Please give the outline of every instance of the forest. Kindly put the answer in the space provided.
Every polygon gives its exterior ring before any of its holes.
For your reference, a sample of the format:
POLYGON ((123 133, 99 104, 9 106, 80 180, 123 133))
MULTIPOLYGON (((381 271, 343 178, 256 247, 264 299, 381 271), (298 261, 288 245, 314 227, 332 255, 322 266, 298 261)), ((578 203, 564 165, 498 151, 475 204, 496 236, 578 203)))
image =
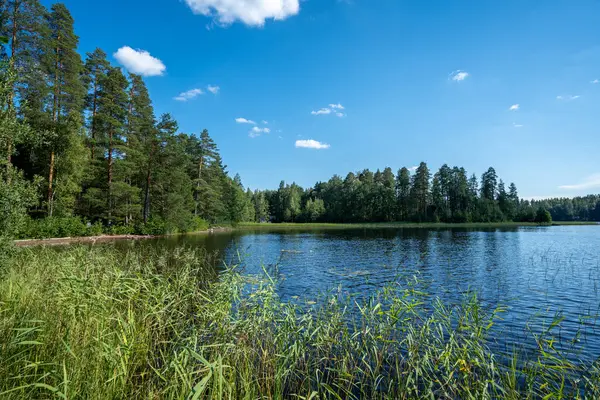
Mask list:
POLYGON ((121 69, 110 64, 104 51, 99 48, 83 57, 77 52, 79 38, 73 30, 74 20, 65 5, 57 3, 48 10, 36 0, 8 0, 1 3, 1 34, 4 42, 0 75, 0 205, 0 230, 15 236, 36 236, 39 229, 60 235, 88 230, 118 233, 140 232, 149 233, 198 230, 210 223, 243 220, 244 208, 250 206, 239 179, 229 177, 216 145, 206 129, 197 134, 180 132, 176 121, 169 114, 155 115, 149 94, 142 77, 133 74, 125 75, 121 69))
POLYGON ((40 237, 111 233, 134 233, 151 234, 196 231, 209 225, 248 222, 475 222, 517 221, 532 222, 600 220, 600 196, 532 201, 520 201, 515 184, 506 185, 491 167, 479 178, 458 167, 443 166, 434 174, 424 162, 412 171, 404 167, 395 174, 390 167, 374 172, 367 170, 348 174, 345 179, 335 176, 308 189, 282 183, 277 190, 253 191, 244 189, 239 176, 231 177, 209 132, 181 132, 171 114, 156 115, 145 83, 141 76, 124 73, 121 68, 111 65, 105 52, 99 48, 83 56, 78 51, 79 38, 74 31, 74 20, 66 6, 58 3, 47 9, 37 0, 4 0, 0 2, 2 47, 0 78, 0 231, 10 237, 40 237))

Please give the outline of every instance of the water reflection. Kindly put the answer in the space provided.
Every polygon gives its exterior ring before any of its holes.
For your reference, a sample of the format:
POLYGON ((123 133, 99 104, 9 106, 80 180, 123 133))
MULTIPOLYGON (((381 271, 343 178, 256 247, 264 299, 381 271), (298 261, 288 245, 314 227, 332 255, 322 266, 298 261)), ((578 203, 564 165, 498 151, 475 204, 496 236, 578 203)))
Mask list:
POLYGON ((560 227, 481 229, 370 229, 291 232, 248 231, 210 235, 187 236, 159 240, 151 246, 175 246, 179 245, 202 246, 211 251, 217 251, 225 262, 239 264, 247 274, 263 274, 263 269, 278 279, 278 292, 283 301, 292 301, 298 297, 312 301, 331 288, 339 288, 342 293, 365 298, 386 284, 399 283, 417 276, 428 293, 448 304, 457 304, 468 291, 476 291, 479 298, 489 310, 505 305, 508 309, 495 329, 502 332, 499 345, 507 347, 516 341, 522 341, 543 330, 553 316, 562 312, 563 318, 561 336, 574 339, 584 332, 589 356, 600 357, 600 337, 593 325, 600 310, 600 226, 560 227))

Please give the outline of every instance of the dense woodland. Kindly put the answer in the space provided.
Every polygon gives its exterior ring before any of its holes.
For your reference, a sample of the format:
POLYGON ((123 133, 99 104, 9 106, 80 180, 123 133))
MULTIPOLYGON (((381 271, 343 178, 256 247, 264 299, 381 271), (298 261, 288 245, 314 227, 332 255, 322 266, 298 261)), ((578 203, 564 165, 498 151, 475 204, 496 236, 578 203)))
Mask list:
POLYGON ((2 48, 0 78, 0 232, 11 237, 66 235, 100 233, 156 233, 197 230, 209 224, 248 222, 351 222, 436 221, 452 222, 523 221, 548 222, 550 213, 555 220, 600 220, 600 198, 596 196, 574 199, 559 199, 536 202, 520 201, 514 183, 506 187, 492 167, 478 179, 475 175, 469 177, 463 168, 443 166, 433 175, 424 162, 411 174, 406 167, 395 173, 389 168, 374 173, 368 170, 348 174, 345 179, 336 176, 309 189, 283 183, 274 191, 245 191, 239 176, 229 177, 216 144, 206 130, 198 133, 180 133, 177 122, 168 114, 156 116, 144 80, 110 64, 104 51, 99 49, 82 57, 78 51, 78 39, 71 14, 63 4, 54 4, 48 10, 36 0, 0 0, 2 48))
POLYGON ((239 177, 233 179, 228 176, 217 146, 205 129, 197 135, 179 132, 177 122, 167 113, 156 117, 144 80, 138 75, 124 75, 121 69, 110 64, 104 51, 99 48, 83 57, 77 52, 78 38, 73 29, 73 18, 64 4, 55 4, 48 10, 36 0, 1 0, 1 33, 3 41, 0 99, 0 175, 0 202, 2 206, 0 227, 17 235, 31 224, 39 230, 43 226, 69 223, 81 226, 73 217, 88 224, 95 223, 94 229, 121 231, 182 231, 198 229, 204 222, 240 221, 251 204, 243 191, 239 177))
POLYGON ((519 222, 582 221, 600 221, 600 196, 592 196, 570 199, 551 199, 540 201, 520 200, 514 182, 507 186, 497 175, 494 169, 490 168, 479 178, 475 175, 468 176, 464 168, 444 166, 432 174, 426 163, 421 163, 412 174, 407 168, 400 169, 395 175, 390 167, 374 173, 368 170, 348 174, 345 179, 335 175, 327 182, 319 182, 312 188, 305 190, 294 184, 286 185, 283 181, 277 191, 255 192, 253 196, 256 221, 293 222, 342 222, 346 223, 365 222, 446 222, 450 223, 515 221, 519 222))

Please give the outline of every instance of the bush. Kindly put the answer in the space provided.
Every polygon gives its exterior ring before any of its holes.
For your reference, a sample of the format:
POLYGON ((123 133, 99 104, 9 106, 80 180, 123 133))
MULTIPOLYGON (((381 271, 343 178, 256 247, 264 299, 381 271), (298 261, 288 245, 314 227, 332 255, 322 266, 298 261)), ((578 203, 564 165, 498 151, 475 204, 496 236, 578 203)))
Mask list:
POLYGON ((549 211, 542 207, 540 207, 537 211, 535 218, 535 222, 543 224, 548 224, 552 223, 552 217, 549 211))
POLYGON ((146 224, 139 225, 136 230, 137 233, 143 235, 162 235, 167 233, 167 226, 165 222, 162 218, 158 217, 151 217, 146 224))
POLYGON ((210 225, 206 221, 199 217, 195 216, 190 221, 186 230, 186 232, 195 232, 204 231, 208 229, 210 225))
POLYGON ((24 230, 18 235, 22 238, 41 239, 68 237, 79 237, 89 235, 89 231, 85 222, 78 217, 49 217, 42 219, 27 219, 24 230))
POLYGON ((105 228, 105 233, 109 235, 131 235, 135 233, 135 227, 131 225, 113 225, 105 228))

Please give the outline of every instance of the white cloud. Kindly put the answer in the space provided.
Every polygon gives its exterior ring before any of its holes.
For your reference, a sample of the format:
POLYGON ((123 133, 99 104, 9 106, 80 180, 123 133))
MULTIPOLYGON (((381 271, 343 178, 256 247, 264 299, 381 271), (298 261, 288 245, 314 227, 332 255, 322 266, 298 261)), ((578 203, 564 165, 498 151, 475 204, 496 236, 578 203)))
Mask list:
POLYGON ((207 90, 213 94, 218 94, 220 90, 220 87, 218 86, 208 85, 207 88, 207 90))
POLYGON ((580 98, 580 96, 578 95, 568 95, 564 96, 560 95, 558 97, 557 95, 557 100, 571 101, 580 98))
POLYGON ((269 128, 265 128, 253 127, 249 132, 249 137, 254 138, 259 136, 263 133, 269 133, 271 132, 269 128))
POLYGON ((407 169, 409 170, 407 171, 411 172, 415 172, 418 168, 418 166, 414 166, 407 169))
POLYGON ((321 108, 320 110, 316 111, 312 111, 311 114, 314 115, 327 115, 332 113, 332 110, 328 108, 321 108))
POLYGON ((525 125, 514 123, 513 123, 513 127, 516 128, 521 128, 525 125))
POLYGON ((462 70, 458 70, 453 72, 450 75, 450 79, 458 82, 463 81, 468 77, 471 75, 467 72, 462 70))
POLYGON ((322 149, 329 149, 331 145, 324 143, 311 139, 308 140, 297 140, 295 143, 295 147, 298 148, 305 148, 321 150, 322 149))
POLYGON ((600 173, 597 173, 590 176, 585 179, 580 183, 571 185, 567 185, 559 186, 559 189, 568 190, 583 190, 600 188, 600 173))
POLYGON ((347 115, 341 111, 346 109, 345 108, 345 107, 339 103, 335 104, 331 103, 328 107, 324 107, 318 110, 314 111, 311 112, 312 115, 334 115, 341 118, 346 116, 347 115))
POLYGON ((195 88, 197 89, 192 89, 188 91, 181 93, 176 97, 174 99, 178 101, 182 101, 184 102, 192 99, 200 95, 204 94, 204 93, 201 89, 195 88))
POLYGON ((593 84, 599 84, 600 82, 600 80, 598 79, 596 79, 590 82, 593 84))
POLYGON ((128 46, 123 46, 114 55, 118 62, 122 64, 130 73, 137 74, 143 76, 159 76, 164 74, 166 67, 161 60, 150 55, 150 53, 144 50, 135 50, 128 46))
POLYGON ((262 120, 261 123, 265 125, 268 125, 268 121, 264 120, 262 120))
POLYGON ((249 120, 245 118, 240 117, 235 119, 236 123, 243 124, 247 124, 256 125, 256 122, 252 120, 249 120))
POLYGON ((250 26, 264 26, 266 19, 283 20, 298 13, 300 9, 299 0, 185 0, 186 4, 191 8, 194 13, 203 15, 214 18, 217 22, 224 25, 228 25, 238 21, 250 26))
POLYGON ((516 111, 520 109, 520 105, 519 104, 515 104, 513 105, 508 109, 511 111, 516 111))

